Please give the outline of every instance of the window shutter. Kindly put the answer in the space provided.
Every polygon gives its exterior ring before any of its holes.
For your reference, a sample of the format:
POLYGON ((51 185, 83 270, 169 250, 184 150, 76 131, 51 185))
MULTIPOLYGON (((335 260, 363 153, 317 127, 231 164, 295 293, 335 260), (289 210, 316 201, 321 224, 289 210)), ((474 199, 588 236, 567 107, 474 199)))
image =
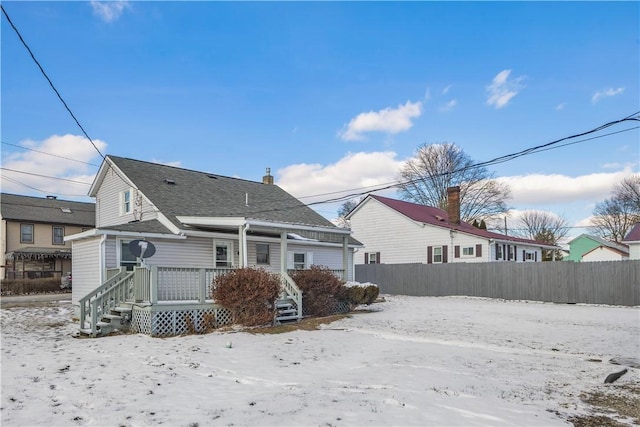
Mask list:
POLYGON ((517 261, 517 246, 514 245, 514 260, 517 261))
POLYGON ((522 261, 526 261, 526 251, 524 250, 522 250, 522 261))
POLYGON ((380 258, 380 252, 376 252, 376 263, 380 264, 381 263, 380 258))
POLYGON ((448 246, 444 245, 442 248, 442 261, 443 263, 447 263, 448 261, 447 257, 448 253, 448 246))
POLYGON ((476 253, 476 257, 482 257, 482 246, 481 244, 477 244, 475 248, 476 253))
POLYGON ((495 260, 499 260, 499 252, 498 247, 499 249, 499 244, 495 244, 494 246, 495 252, 495 260))
POLYGON ((313 265, 313 252, 308 252, 306 253, 305 262, 306 260, 305 268, 308 269, 313 265))
POLYGON ((427 263, 430 264, 432 263, 433 251, 433 250, 432 246, 428 246, 427 249, 427 263))
POLYGON ((456 258, 460 258, 460 247, 459 245, 455 245, 454 248, 454 257, 456 258))
POLYGON ((538 259, 537 255, 537 251, 535 251, 534 255, 534 259, 537 263, 537 257, 538 259))
POLYGON ((369 263, 369 253, 366 253, 365 251, 364 256, 364 263, 367 264, 369 263))
POLYGON ((294 256, 293 252, 289 251, 287 253, 287 269, 290 270, 294 269, 294 256))

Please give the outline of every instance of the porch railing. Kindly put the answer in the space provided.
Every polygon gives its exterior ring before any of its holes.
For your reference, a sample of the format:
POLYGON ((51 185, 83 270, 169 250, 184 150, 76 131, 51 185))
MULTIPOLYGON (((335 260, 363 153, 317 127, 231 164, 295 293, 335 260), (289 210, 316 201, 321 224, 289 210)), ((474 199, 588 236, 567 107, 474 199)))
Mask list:
POLYGON ((140 279, 139 288, 136 285, 136 298, 153 303, 173 301, 190 301, 204 302, 212 299, 213 282, 219 276, 232 271, 232 268, 198 268, 176 267, 150 266, 148 275, 140 279))
POLYGON ((82 329, 86 328, 87 316, 91 316, 89 322, 91 335, 96 335, 97 331, 98 321, 103 315, 108 313, 122 302, 129 300, 133 297, 134 287, 134 272, 127 272, 124 267, 117 270, 112 269, 107 271, 107 275, 108 279, 102 285, 83 297, 79 300, 80 312, 80 326, 82 329))
MULTIPOLYGON (((339 278, 345 280, 345 270, 343 269, 332 269, 328 270, 330 271, 339 278)), ((298 270, 293 269, 290 269, 288 270, 287 271, 289 275, 298 270)))
POLYGON ((302 299, 302 292, 295 283, 290 276, 286 272, 281 274, 283 288, 289 297, 295 301, 297 312, 297 318, 301 320, 303 312, 302 299))

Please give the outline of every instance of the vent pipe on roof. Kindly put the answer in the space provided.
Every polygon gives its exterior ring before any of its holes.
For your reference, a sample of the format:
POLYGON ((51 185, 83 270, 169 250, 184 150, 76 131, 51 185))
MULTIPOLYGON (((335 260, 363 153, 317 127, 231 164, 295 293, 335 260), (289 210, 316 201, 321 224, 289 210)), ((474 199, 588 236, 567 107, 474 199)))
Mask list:
POLYGON ((52 200, 56 200, 57 198, 57 196, 52 195, 48 195, 47 194, 46 199, 52 200))
POLYGON ((270 168, 266 168, 266 174, 267 175, 263 176, 263 184, 273 185, 274 184, 274 180, 273 176, 271 176, 270 172, 270 168))
POLYGON ((450 223, 455 224, 460 224, 460 187, 458 186, 447 188, 447 211, 450 223))
POLYGON ((248 193, 249 192, 245 193, 245 206, 247 206, 248 208, 249 204, 249 197, 248 193))

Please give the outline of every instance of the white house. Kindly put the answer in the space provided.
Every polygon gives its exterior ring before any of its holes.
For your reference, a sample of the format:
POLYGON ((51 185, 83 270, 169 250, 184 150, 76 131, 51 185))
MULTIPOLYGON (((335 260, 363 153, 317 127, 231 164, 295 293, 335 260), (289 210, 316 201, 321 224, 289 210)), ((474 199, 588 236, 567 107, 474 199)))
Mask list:
POLYGON ((503 262, 538 262, 542 260, 542 249, 559 249, 555 246, 535 241, 491 232, 476 227, 460 220, 459 186, 448 189, 448 212, 436 208, 374 195, 369 195, 350 212, 346 217, 350 222, 354 237, 365 246, 355 254, 355 264, 385 263, 389 264, 410 263, 503 262))
POLYGON ((640 223, 636 223, 623 240, 623 243, 627 245, 629 250, 628 255, 628 259, 640 259, 640 223))
POLYGON ((73 287, 72 302, 78 309, 82 329, 96 336, 100 319, 123 303, 136 302, 132 307, 132 325, 136 331, 159 335, 181 333, 184 328, 184 315, 187 311, 197 318, 216 310, 211 298, 211 285, 215 277, 237 267, 254 266, 279 274, 295 315, 300 318, 302 294, 287 273, 291 269, 305 269, 312 265, 326 266, 348 281, 353 278, 353 251, 361 244, 350 237, 350 230, 339 228, 274 184, 268 169, 262 183, 114 156, 106 156, 89 192, 96 200, 96 225, 94 229, 65 238, 72 242, 73 260, 73 287), (173 325, 181 321, 182 330, 156 331, 154 326, 173 325), (143 244, 147 255, 139 253, 143 244))

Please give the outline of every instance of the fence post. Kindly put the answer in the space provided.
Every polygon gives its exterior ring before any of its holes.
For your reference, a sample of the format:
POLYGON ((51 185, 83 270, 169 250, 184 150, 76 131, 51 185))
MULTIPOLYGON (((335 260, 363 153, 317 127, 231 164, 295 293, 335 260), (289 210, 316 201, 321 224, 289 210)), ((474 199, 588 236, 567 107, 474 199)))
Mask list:
POLYGON ((158 300, 158 266, 152 264, 150 274, 150 300, 151 304, 157 304, 158 300))

